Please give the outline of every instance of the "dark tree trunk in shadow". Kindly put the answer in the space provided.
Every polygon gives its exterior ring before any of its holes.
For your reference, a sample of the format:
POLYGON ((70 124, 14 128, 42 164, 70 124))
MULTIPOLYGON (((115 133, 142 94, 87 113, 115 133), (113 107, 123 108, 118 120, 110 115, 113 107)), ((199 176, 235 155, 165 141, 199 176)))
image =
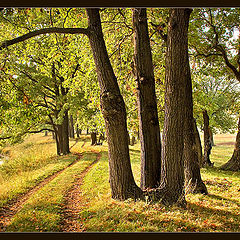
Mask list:
MULTIPOLYGON (((151 52, 147 21, 147 14, 145 8, 135 8, 133 11, 134 44, 134 57, 135 73, 137 84, 137 101, 138 105, 139 127, 139 132, 141 147, 141 189, 151 188, 155 188, 159 186, 161 169, 161 145, 159 123, 158 118, 156 97, 155 88, 155 83, 152 60, 152 56, 151 52)), ((134 144, 135 136, 132 140, 132 145, 134 144)))
POLYGON ((69 121, 70 119, 69 124, 69 137, 71 138, 75 138, 74 131, 74 125, 73 116, 71 115, 70 114, 69 121))
POLYGON ((92 141, 91 145, 97 145, 97 136, 96 132, 92 132, 91 135, 91 141, 92 141))
POLYGON ((132 147, 136 142, 135 136, 132 136, 131 145, 132 147))
POLYGON ((45 131, 45 136, 48 136, 48 131, 45 131))
POLYGON ((210 131, 209 122, 209 118, 208 114, 206 110, 204 110, 203 113, 204 127, 203 125, 204 137, 204 151, 203 162, 203 166, 209 165, 207 166, 213 166, 213 164, 210 160, 210 156, 212 147, 210 137, 210 131))
POLYGON ((238 125, 238 130, 236 138, 235 146, 233 154, 231 158, 227 163, 220 167, 221 170, 238 171, 240 170, 240 118, 239 116, 238 125))
POLYGON ((78 123, 76 127, 76 132, 77 138, 79 138, 81 133, 79 128, 78 123))
POLYGON ((92 9, 87 9, 88 21, 88 28, 89 32, 88 35, 93 54, 100 87, 100 96, 101 110, 104 118, 108 145, 110 184, 112 194, 112 198, 122 200, 129 198, 139 198, 143 196, 141 189, 136 184, 134 180, 130 162, 128 139, 125 104, 118 85, 116 77, 114 73, 109 59, 104 40, 102 30, 99 9, 90 8, 92 9))
POLYGON ((193 121, 194 121, 194 130, 193 128, 194 132, 195 143, 194 146, 194 151, 197 152, 198 158, 198 163, 201 168, 203 160, 202 148, 200 136, 197 126, 195 118, 193 121))
POLYGON ((59 124, 54 126, 54 130, 56 138, 57 152, 58 155, 65 155, 70 153, 69 144, 68 124, 68 113, 67 111, 64 115, 62 124, 59 124))

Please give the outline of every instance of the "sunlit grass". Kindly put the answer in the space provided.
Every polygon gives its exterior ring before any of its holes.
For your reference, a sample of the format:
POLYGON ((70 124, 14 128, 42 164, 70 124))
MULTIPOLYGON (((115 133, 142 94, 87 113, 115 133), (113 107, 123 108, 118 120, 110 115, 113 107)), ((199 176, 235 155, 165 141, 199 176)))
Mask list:
MULTIPOLYGON (((215 135, 215 142, 216 146, 212 148, 211 161, 215 163, 213 168, 208 167, 201 169, 202 177, 208 189, 209 194, 205 196, 201 194, 190 194, 186 196, 187 204, 187 209, 182 209, 176 206, 170 207, 166 207, 159 203, 150 204, 146 202, 129 200, 122 202, 111 199, 111 192, 109 183, 108 160, 107 146, 106 143, 102 146, 91 146, 89 136, 81 136, 81 138, 76 144, 75 140, 71 140, 72 152, 82 152, 86 157, 86 164, 93 160, 90 156, 90 151, 98 152, 102 150, 102 155, 101 160, 92 167, 85 177, 83 183, 82 187, 84 206, 79 216, 79 220, 84 226, 84 231, 91 232, 203 232, 240 232, 240 225, 239 227, 240 218, 239 210, 240 204, 240 173, 219 170, 219 166, 228 161, 232 154, 234 145, 224 143, 230 143, 235 141, 235 135, 215 135), (84 148, 82 146, 85 141, 84 148)), ((81 173, 83 165, 79 163, 66 170, 55 179, 31 197, 23 208, 14 218, 7 231, 59 231, 59 222, 61 221, 62 201, 64 195, 69 188, 73 183, 74 178, 70 176, 81 173)), ((138 186, 140 183, 140 143, 130 147, 130 153, 133 173, 138 186)), ((54 161, 44 166, 45 167, 52 165, 56 167, 58 163, 54 161)), ((41 168, 34 170, 39 173, 41 168)), ((42 168, 42 171, 47 173, 46 169, 42 168)), ((96 156, 93 152, 91 156, 96 156)))
POLYGON ((64 197, 67 192, 73 184, 76 177, 89 165, 96 159, 96 155, 93 153, 86 153, 80 161, 68 168, 53 180, 38 191, 30 197, 22 209, 16 214, 12 220, 11 224, 8 226, 7 231, 12 232, 20 232, 25 231, 30 232, 55 231, 59 231, 60 227, 61 217, 61 212, 63 204, 64 197))
MULTIPOLYGON (((37 134, 28 136, 23 143, 17 144, 12 146, 8 146, 0 150, 1 152, 9 157, 5 161, 4 159, 4 164, 0 165, 0 207, 2 206, 11 200, 24 193, 36 185, 47 177, 57 172, 66 167, 73 162, 76 158, 76 156, 67 157, 63 156, 60 157, 56 155, 56 149, 55 142, 51 136, 43 136, 43 134, 37 134)), ((75 140, 70 140, 70 146, 75 145, 75 140)), ((79 140, 76 146, 84 144, 82 140, 79 140)))
MULTIPOLYGON (((107 174, 108 168, 107 157, 107 153, 102 154, 102 161, 91 169, 84 181, 83 189, 85 198, 88 204, 80 214, 79 221, 84 223, 85 231, 116 232, 240 232, 240 214, 239 216, 240 198, 239 190, 240 182, 240 173, 234 173, 219 170, 217 167, 225 163, 231 155, 233 150, 233 146, 213 146, 211 158, 215 164, 215 168, 204 168, 201 170, 203 179, 207 186, 209 193, 207 196, 200 194, 190 194, 186 196, 188 202, 186 210, 176 207, 165 207, 159 203, 151 204, 142 201, 136 202, 130 200, 122 202, 111 199, 111 193, 107 174)), ((138 185, 140 181, 140 144, 134 146, 130 146, 130 150, 133 173, 138 185)), ((216 139, 215 143, 222 142, 221 135, 215 137, 216 139)), ((224 140, 229 139, 229 136, 224 136, 224 140)), ((235 140, 235 135, 230 137, 235 140)))

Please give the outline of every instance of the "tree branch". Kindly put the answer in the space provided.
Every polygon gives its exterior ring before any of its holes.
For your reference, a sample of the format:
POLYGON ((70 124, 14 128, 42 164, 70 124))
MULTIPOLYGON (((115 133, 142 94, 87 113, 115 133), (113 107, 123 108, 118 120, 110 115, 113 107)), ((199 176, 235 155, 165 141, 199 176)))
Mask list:
POLYGON ((39 133, 43 131, 49 131, 53 132, 54 130, 46 128, 39 130, 31 131, 25 132, 28 133, 39 133))
POLYGON ((33 37, 44 34, 56 33, 69 34, 83 34, 88 35, 89 32, 88 29, 84 28, 61 28, 54 27, 50 28, 46 28, 38 30, 33 31, 16 38, 9 40, 4 41, 0 46, 0 50, 1 50, 15 44, 26 40, 33 37))
POLYGON ((217 48, 215 49, 217 49, 221 52, 223 57, 226 64, 232 71, 236 77, 239 82, 240 80, 240 71, 239 73, 237 69, 234 65, 233 66, 230 62, 227 55, 226 50, 222 47, 224 46, 219 45, 215 47, 217 48))

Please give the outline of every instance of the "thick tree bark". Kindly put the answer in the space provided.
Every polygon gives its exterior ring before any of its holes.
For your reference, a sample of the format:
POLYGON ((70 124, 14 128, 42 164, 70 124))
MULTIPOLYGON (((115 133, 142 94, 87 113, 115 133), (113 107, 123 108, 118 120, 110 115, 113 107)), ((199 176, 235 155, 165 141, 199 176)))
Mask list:
MULTIPOLYGON (((186 51, 184 53, 183 58, 185 66, 184 71, 185 78, 184 91, 184 103, 185 111, 183 125, 184 126, 183 131, 184 147, 183 151, 184 161, 185 187, 186 193, 199 193, 208 194, 207 189, 201 178, 200 168, 197 147, 198 141, 196 141, 196 123, 193 117, 193 109, 192 86, 191 74, 190 70, 188 51, 188 45, 185 41, 186 46, 185 47, 186 51)), ((189 15, 190 17, 190 12, 189 15)))
POLYGON ((163 202, 170 205, 176 203, 183 205, 186 205, 184 189, 184 160, 183 156, 184 142, 183 134, 184 122, 186 119, 186 112, 185 99, 187 98, 186 85, 189 81, 189 70, 188 47, 188 28, 189 18, 191 11, 190 9, 179 9, 170 9, 170 14, 168 26, 166 62, 165 97, 165 113, 163 134, 162 157, 162 165, 161 176, 160 191, 164 194, 163 198, 163 202))
POLYGON ((204 110, 203 113, 204 127, 203 125, 204 137, 204 151, 203 162, 203 166, 209 165, 207 166, 213 166, 213 164, 210 160, 210 156, 212 147, 210 137, 209 119, 209 118, 208 114, 206 110, 204 110))
POLYGON ((239 171, 240 169, 240 118, 239 116, 238 125, 238 130, 236 138, 235 146, 233 154, 231 158, 227 163, 222 166, 221 167, 220 169, 224 170, 235 171, 239 171))
POLYGON ((202 166, 203 156, 202 152, 202 148, 200 136, 197 126, 195 118, 193 121, 194 121, 194 139, 195 137, 194 151, 197 152, 198 156, 198 163, 200 167, 202 166))
POLYGON ((56 138, 57 152, 58 155, 65 155, 70 153, 69 145, 69 141, 68 124, 68 112, 66 111, 64 115, 62 124, 55 125, 54 129, 56 138))
POLYGON ((92 132, 91 135, 91 141, 92 141, 91 145, 96 145, 97 143, 97 136, 96 132, 92 132))
POLYGON ((100 17, 98 9, 87 9, 89 37, 97 72, 100 89, 100 96, 101 110, 104 118, 108 143, 109 165, 110 183, 112 195, 112 198, 122 200, 129 198, 137 198, 142 197, 142 191, 136 184, 134 180, 131 168, 129 152, 128 139, 125 104, 118 85, 117 80, 112 68, 107 52, 103 36, 100 17))
POLYGON ((71 115, 70 114, 69 121, 70 119, 69 124, 69 137, 71 138, 75 138, 74 129, 74 125, 73 116, 71 115))
POLYGON ((196 138, 194 132, 194 124, 192 104, 190 90, 192 91, 192 86, 190 89, 190 83, 188 86, 189 95, 185 95, 188 97, 186 103, 186 117, 184 120, 184 162, 185 184, 185 189, 186 193, 197 193, 208 194, 207 189, 204 183, 201 178, 199 159, 196 138))
POLYGON ((134 54, 135 72, 137 84, 137 101, 138 105, 139 127, 139 131, 141 146, 141 189, 152 188, 156 188, 159 184, 161 168, 161 146, 160 133, 157 109, 157 105, 155 89, 155 83, 152 60, 149 35, 148 32, 147 17, 146 8, 137 8, 133 10, 134 45, 134 54))

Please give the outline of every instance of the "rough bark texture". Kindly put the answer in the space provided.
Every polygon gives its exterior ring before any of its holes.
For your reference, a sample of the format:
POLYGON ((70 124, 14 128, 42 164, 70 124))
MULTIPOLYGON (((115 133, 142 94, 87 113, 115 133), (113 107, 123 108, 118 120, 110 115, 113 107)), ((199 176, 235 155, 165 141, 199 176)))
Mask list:
POLYGON ((130 161, 128 139, 125 104, 119 89, 116 77, 113 71, 107 52, 103 36, 100 17, 98 9, 87 9, 89 37, 97 72, 100 89, 100 97, 101 109, 105 123, 108 146, 110 183, 112 195, 112 198, 122 200, 129 198, 138 198, 142 196, 142 191, 136 184, 133 177, 130 161))
POLYGON ((187 92, 186 91, 186 85, 189 80, 188 78, 189 73, 188 46, 188 24, 191 11, 190 9, 179 9, 170 9, 170 15, 168 25, 167 50, 166 55, 166 68, 165 91, 165 113, 163 135, 162 158, 161 180, 160 189, 164 194, 163 201, 167 204, 175 204, 173 203, 185 204, 184 185, 184 167, 183 150, 184 146, 183 135, 184 122, 186 117, 186 112, 185 101, 187 92))
POLYGON ((183 134, 184 140, 184 148, 183 152, 184 160, 185 187, 186 193, 199 193, 208 194, 207 189, 201 178, 200 168, 197 148, 197 144, 195 135, 196 127, 196 123, 193 117, 193 107, 192 88, 192 84, 190 68, 189 64, 188 47, 187 47, 183 57, 185 66, 184 71, 185 76, 184 93, 184 103, 185 109, 184 120, 183 124, 184 124, 183 134))
POLYGON ((200 136, 197 126, 195 118, 194 120, 194 136, 195 140, 194 149, 196 153, 197 151, 198 157, 198 162, 200 167, 202 166, 203 156, 202 152, 202 148, 200 136))
POLYGON ((212 147, 210 137, 209 119, 209 118, 208 114, 206 110, 204 110, 203 113, 204 127, 203 125, 204 137, 204 151, 203 162, 203 166, 209 165, 207 166, 213 166, 213 164, 210 160, 210 156, 212 147))
POLYGON ((161 167, 161 145, 159 123, 158 118, 156 97, 155 88, 155 82, 153 70, 152 58, 148 30, 146 8, 137 8, 133 10, 134 43, 134 53, 135 73, 137 85, 137 101, 138 105, 139 127, 139 131, 141 146, 141 189, 152 188, 159 186, 161 167))
POLYGON ((70 138, 74 138, 75 137, 74 132, 74 125, 73 116, 71 115, 70 114, 69 121, 70 119, 69 124, 69 136, 70 138))
MULTIPOLYGON (((185 184, 185 189, 186 193, 197 193, 208 194, 207 189, 204 183, 201 178, 199 159, 196 138, 194 132, 194 121, 191 112, 190 108, 187 108, 187 116, 184 122, 184 162, 185 184)), ((190 94, 188 96, 191 100, 190 94)), ((190 100, 189 101, 188 99, 189 103, 188 106, 190 104, 190 100)))
POLYGON ((58 155, 65 155, 69 153, 70 153, 69 145, 69 141, 68 124, 68 112, 66 111, 64 115, 62 124, 55 125, 54 128, 56 138, 57 152, 58 155))
POLYGON ((227 163, 220 167, 222 168, 219 169, 226 170, 235 171, 239 171, 240 169, 240 119, 239 117, 238 124, 238 130, 236 138, 235 146, 233 154, 231 158, 227 163))

